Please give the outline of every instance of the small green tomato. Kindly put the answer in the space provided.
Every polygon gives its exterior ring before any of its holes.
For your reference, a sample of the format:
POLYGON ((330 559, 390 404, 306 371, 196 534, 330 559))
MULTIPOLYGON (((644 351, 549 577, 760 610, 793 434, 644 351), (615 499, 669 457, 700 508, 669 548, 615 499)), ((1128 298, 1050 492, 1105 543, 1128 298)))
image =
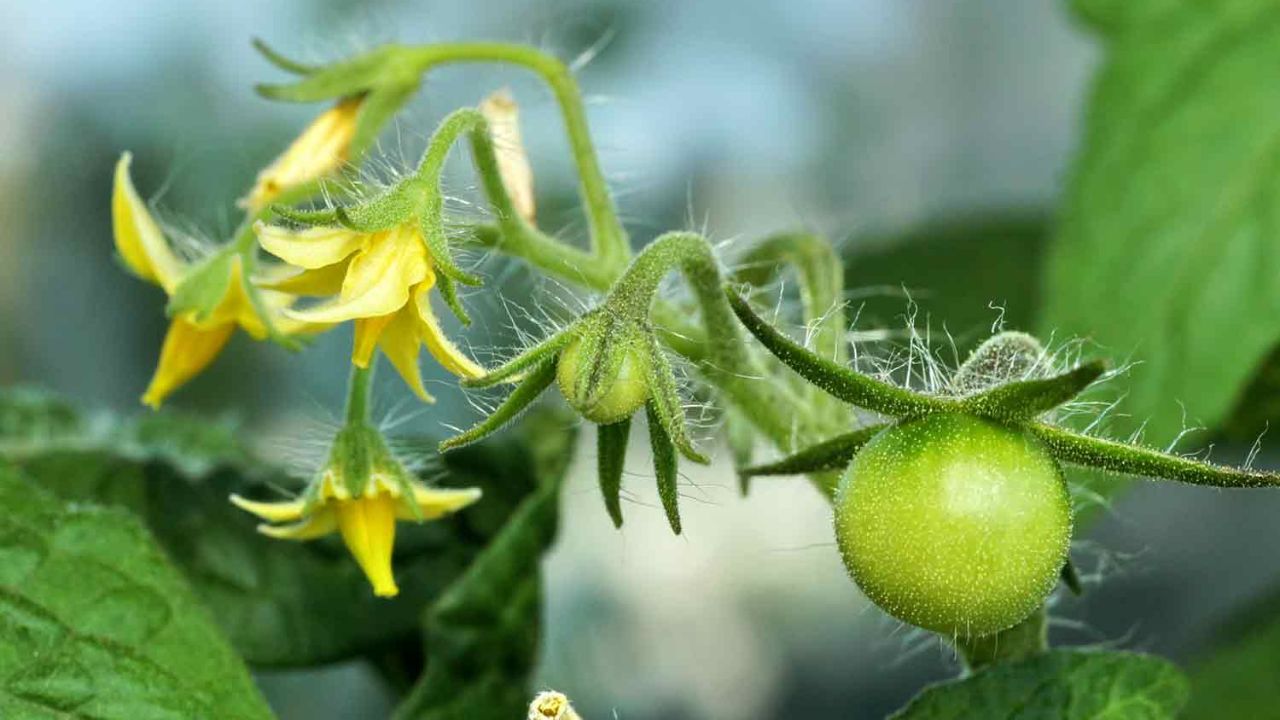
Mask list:
POLYGON ((1070 498, 1059 466, 1035 438, 1022 431, 966 415, 940 414, 898 424, 877 435, 858 453, 841 482, 836 501, 835 530, 844 562, 855 582, 872 601, 899 620, 952 637, 983 636, 1009 628, 1033 613, 1053 589, 1067 555, 1073 525, 1070 498))
POLYGON ((606 358, 598 357, 583 359, 582 340, 574 340, 559 356, 557 367, 557 382, 562 393, 571 406, 590 421, 604 425, 616 423, 628 418, 648 400, 650 393, 648 379, 649 357, 633 344, 622 350, 624 354, 614 378, 606 381, 607 387, 596 388, 592 378, 582 373, 605 373, 606 358))

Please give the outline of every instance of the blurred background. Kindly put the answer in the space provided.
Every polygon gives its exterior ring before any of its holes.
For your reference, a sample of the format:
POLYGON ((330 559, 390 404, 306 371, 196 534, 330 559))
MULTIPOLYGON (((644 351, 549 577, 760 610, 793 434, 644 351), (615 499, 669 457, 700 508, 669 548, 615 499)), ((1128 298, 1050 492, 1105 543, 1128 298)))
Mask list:
MULTIPOLYGON (((112 166, 121 151, 133 151, 135 183, 162 208, 166 222, 197 238, 223 239, 238 220, 234 199, 319 108, 269 103, 253 94, 253 83, 280 79, 248 44, 255 35, 304 60, 329 60, 384 41, 491 39, 528 42, 576 61, 601 157, 637 245, 668 229, 694 227, 728 243, 800 226, 829 234, 850 258, 848 284, 861 329, 901 328, 909 289, 923 319, 950 331, 963 349, 1002 316, 1010 327, 1035 330, 1044 242, 1081 129, 1083 106, 1100 51, 1060 3, 1043 0, 928 2, 921 0, 553 0, 549 2, 224 0, 199 4, 153 0, 1 0, 0 114, 0 384, 42 384, 95 407, 135 413, 166 326, 161 292, 125 274, 113 260, 108 202, 112 166)), ((801 479, 766 480, 741 500, 723 448, 712 468, 686 470, 684 536, 670 537, 638 451, 626 529, 611 528, 594 485, 594 445, 588 433, 567 490, 561 538, 548 566, 546 635, 538 684, 567 692, 586 719, 880 717, 900 706, 924 684, 955 673, 951 652, 871 608, 847 578, 836 552, 826 503, 801 479)), ((1193 664, 1219 621, 1275 581, 1276 497, 1139 485, 1102 513, 1075 550, 1091 582, 1084 598, 1059 598, 1058 640, 1154 650, 1193 664)), ((338 411, 351 338, 339 330, 297 356, 238 337, 213 368, 171 400, 175 407, 235 416, 275 438, 338 411)), ((381 144, 388 164, 411 164, 438 118, 509 84, 520 102, 545 225, 581 238, 568 155, 550 95, 520 73, 490 67, 440 70, 381 144)), ((313 672, 260 674, 264 689, 283 718, 377 717, 394 702, 375 674, 356 664, 313 672)), ((420 411, 389 372, 381 376, 382 409, 407 431, 441 435, 477 413, 435 368, 429 371, 441 403, 420 411)), ((466 300, 481 317, 467 344, 506 352, 513 341, 502 305, 488 291, 466 300)), ((564 293, 540 286, 519 268, 490 263, 490 284, 518 304, 565 304, 564 293)), ((460 198, 473 188, 464 156, 452 176, 460 198)), ((1226 442, 1214 456, 1229 461, 1249 448, 1226 442)))

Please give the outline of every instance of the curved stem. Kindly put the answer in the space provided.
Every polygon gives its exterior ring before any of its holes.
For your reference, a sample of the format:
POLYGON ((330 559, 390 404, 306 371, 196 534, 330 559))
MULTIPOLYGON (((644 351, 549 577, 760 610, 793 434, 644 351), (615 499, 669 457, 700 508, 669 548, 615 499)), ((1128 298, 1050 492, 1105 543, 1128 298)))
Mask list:
MULTIPOLYGON (((781 384, 762 381, 767 375, 747 346, 731 308, 721 288, 722 276, 710 244, 702 236, 689 232, 673 232, 662 235, 643 249, 610 293, 605 303, 613 311, 640 322, 648 319, 660 281, 671 271, 680 270, 693 291, 702 313, 701 324, 706 334, 703 345, 705 356, 696 363, 706 378, 751 420, 753 424, 781 449, 788 452, 796 441, 814 441, 826 436, 825 429, 799 396, 781 384)), ((814 481, 826 495, 834 492, 830 476, 820 476, 814 481)))
POLYGON ((561 110, 572 154, 579 173, 580 189, 590 230, 591 254, 607 266, 620 267, 630 256, 629 243, 615 210, 591 140, 584 106, 578 86, 569 69, 562 61, 530 47, 497 43, 444 43, 410 48, 420 72, 425 72, 436 66, 464 62, 491 62, 512 64, 527 68, 541 77, 551 89, 561 110))
POLYGON ((766 237, 743 257, 732 279, 758 287, 770 281, 787 264, 794 267, 799 279, 801 303, 804 321, 813 331, 812 345, 817 353, 842 364, 846 359, 844 296, 844 266, 831 244, 821 237, 807 232, 785 232, 766 237))

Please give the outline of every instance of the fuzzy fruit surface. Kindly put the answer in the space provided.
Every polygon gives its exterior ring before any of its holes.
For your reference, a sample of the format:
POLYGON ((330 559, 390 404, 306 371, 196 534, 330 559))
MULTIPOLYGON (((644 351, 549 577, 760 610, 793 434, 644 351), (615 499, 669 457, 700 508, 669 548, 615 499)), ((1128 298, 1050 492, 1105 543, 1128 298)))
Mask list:
POLYGON ((557 382, 563 395, 572 407, 590 421, 604 425, 616 423, 629 417, 647 401, 650 393, 647 375, 649 367, 648 356, 633 348, 622 350, 625 354, 613 378, 591 378, 581 373, 604 373, 602 358, 584 360, 581 340, 574 340, 559 356, 557 367, 557 382), (597 385, 592 397, 584 397, 584 389, 597 385))
POLYGON ((1010 627, 1033 613, 1054 587, 1067 556, 1072 527, 1071 501, 1059 466, 1034 437, 1022 431, 966 415, 940 414, 898 424, 880 433, 859 452, 844 475, 836 497, 835 530, 845 565, 856 583, 872 601, 899 620, 952 637, 984 636, 1010 627))

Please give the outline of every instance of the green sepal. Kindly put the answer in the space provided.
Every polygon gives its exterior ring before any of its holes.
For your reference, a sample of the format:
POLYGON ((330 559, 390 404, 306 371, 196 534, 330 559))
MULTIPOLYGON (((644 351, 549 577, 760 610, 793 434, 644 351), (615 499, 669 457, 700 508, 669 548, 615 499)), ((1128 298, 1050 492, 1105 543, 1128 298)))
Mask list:
POLYGON ((691 461, 701 464, 709 464, 710 459, 697 450, 685 429, 685 419, 683 405, 679 396, 672 367, 655 334, 648 332, 648 338, 650 357, 650 399, 647 405, 650 409, 651 421, 655 412, 668 437, 681 454, 691 461))
POLYGON ((251 45, 271 64, 284 71, 300 75, 310 75, 317 71, 319 67, 298 62, 284 56, 272 48, 264 40, 254 37, 251 45))
POLYGON ((436 277, 436 283, 441 295, 447 306, 458 321, 465 327, 470 327, 472 319, 461 302, 455 282, 448 275, 441 274, 436 277))
POLYGON ((385 45, 367 53, 316 69, 296 82, 285 84, 258 84, 255 89, 262 96, 269 99, 290 102, 309 103, 354 95, 374 88, 388 81, 388 75, 404 74, 396 58, 404 49, 394 45, 385 45))
MULTIPOLYGON (((250 280, 243 285, 252 306, 265 327, 269 341, 291 352, 297 352, 315 340, 315 336, 292 336, 282 333, 276 325, 264 298, 262 289, 250 280)), ((251 245, 245 247, 241 252, 243 278, 256 277, 259 261, 256 251, 256 246, 251 245)))
POLYGON ((662 412, 652 400, 646 404, 651 448, 659 497, 668 519, 671 528, 678 536, 682 530, 678 507, 678 491, 677 487, 678 473, 676 447, 668 433, 662 420, 662 412))
POLYGON ((843 434, 809 447, 792 455, 774 462, 741 469, 740 475, 746 477, 805 474, 845 469, 860 449, 876 435, 891 426, 891 423, 879 423, 843 434))
POLYGON ((597 426, 597 460, 599 484, 604 500, 605 506, 616 528, 621 528, 623 521, 620 499, 620 493, 631 422, 630 417, 616 423, 597 426))
POLYGON ((475 442, 497 431, 518 417, 555 379, 556 364, 551 361, 546 361, 531 372, 501 404, 489 416, 466 431, 439 443, 439 451, 442 452, 475 442))
POLYGON ((388 230, 409 223, 415 214, 419 212, 423 190, 412 178, 394 186, 385 192, 362 202, 339 207, 334 210, 336 220, 345 227, 356 232, 373 233, 388 230))
POLYGON ((1176 481, 1197 485, 1220 487, 1270 487, 1280 485, 1280 474, 1221 466, 1163 453, 1149 448, 1092 437, 1042 423, 1031 423, 1025 427, 1042 442, 1059 462, 1094 468, 1113 473, 1176 481))
POLYGON ((606 312, 592 316, 596 322, 584 323, 577 352, 580 364, 591 369, 586 372, 580 370, 573 379, 572 400, 570 404, 580 408, 594 408, 612 389, 619 376, 633 340, 633 335, 627 333, 624 324, 617 321, 606 312), (619 330, 619 325, 623 325, 623 329, 619 330))
POLYGON ((987 390, 1006 382, 1025 379, 1045 360, 1045 351, 1038 339, 1026 333, 1014 331, 1002 331, 988 338, 969 355, 953 376, 950 384, 953 392, 958 395, 968 395, 987 390))
POLYGON ((1060 577, 1062 581, 1073 595, 1078 596, 1083 595, 1083 587, 1081 579, 1075 566, 1068 556, 1060 572, 1060 577))
POLYGON ((195 321, 200 322, 206 320, 226 296, 230 286, 233 263, 237 255, 227 249, 209 257, 184 277, 175 290, 166 307, 166 314, 171 317, 192 313, 195 321))
POLYGON ((375 475, 390 477, 403 485, 407 485, 408 473, 394 457, 381 434, 376 428, 364 421, 345 425, 336 435, 332 443, 326 468, 336 476, 353 498, 364 496, 369 483, 375 475))
POLYGON ((545 361, 549 360, 554 370, 554 358, 562 349, 578 337, 580 324, 589 316, 585 317, 531 348, 526 350, 502 365, 477 378, 463 378, 460 383, 463 387, 475 389, 490 387, 502 382, 510 380, 545 361))
POLYGON ((1103 361, 1091 361, 1055 377, 1010 382, 997 386, 980 394, 964 398, 961 403, 964 410, 982 416, 1006 422, 1019 422, 1031 419, 1075 398, 1107 370, 1103 361))
POLYGON ((745 327, 778 359, 801 376, 834 397, 858 407, 899 418, 920 416, 935 412, 956 411, 957 403, 953 400, 926 395, 889 384, 862 374, 817 355, 783 335, 757 315, 751 308, 748 301, 731 288, 726 287, 725 291, 733 310, 745 327))
POLYGON ((476 275, 465 271, 458 267, 454 261, 448 245, 448 237, 440 217, 438 200, 429 203, 429 209, 419 218, 421 235, 435 267, 440 273, 463 285, 478 286, 482 284, 482 279, 476 275))

